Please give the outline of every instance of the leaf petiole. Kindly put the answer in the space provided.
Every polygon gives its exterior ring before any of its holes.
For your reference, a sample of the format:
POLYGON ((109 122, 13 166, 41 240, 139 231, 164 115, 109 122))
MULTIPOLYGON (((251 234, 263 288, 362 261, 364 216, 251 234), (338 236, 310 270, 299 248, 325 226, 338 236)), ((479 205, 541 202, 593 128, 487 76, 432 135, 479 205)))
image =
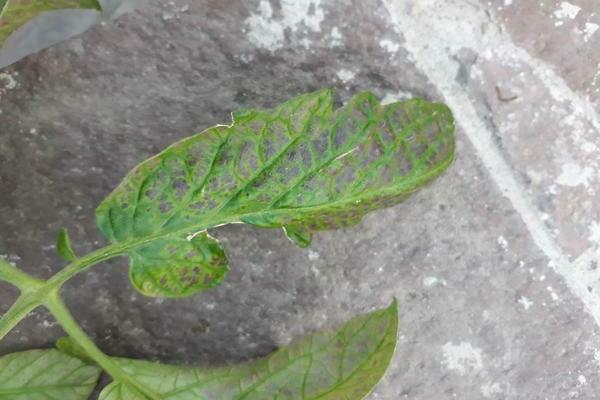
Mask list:
POLYGON ((0 320, 0 340, 2 340, 27 314, 46 302, 50 293, 60 290, 63 284, 75 275, 98 263, 119 255, 124 251, 122 246, 111 245, 97 250, 90 253, 85 256, 74 261, 47 281, 40 280, 33 277, 13 266, 4 260, 0 258, 0 280, 5 281, 15 286, 21 291, 21 295, 9 310, 4 314, 0 320))
POLYGON ((108 373, 116 381, 127 385, 129 389, 150 400, 161 400, 160 396, 154 392, 138 382, 132 377, 127 374, 110 358, 102 352, 82 329, 63 302, 60 297, 58 290, 53 290, 47 297, 44 305, 53 315, 66 332, 86 353, 90 357, 108 373))
POLYGON ((15 267, 2 258, 0 258, 0 281, 5 281, 15 286, 21 290, 21 291, 40 286, 43 282, 32 277, 26 273, 15 267))

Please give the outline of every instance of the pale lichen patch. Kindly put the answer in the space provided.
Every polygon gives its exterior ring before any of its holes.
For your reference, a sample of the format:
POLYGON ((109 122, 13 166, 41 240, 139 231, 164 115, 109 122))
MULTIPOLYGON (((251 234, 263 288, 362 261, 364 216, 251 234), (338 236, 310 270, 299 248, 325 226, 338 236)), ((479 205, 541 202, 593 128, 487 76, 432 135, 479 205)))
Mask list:
POLYGON ((470 373, 480 371, 483 367, 483 353, 481 349, 473 347, 470 343, 463 341, 456 345, 451 342, 447 342, 442 348, 443 356, 442 364, 449 370, 464 376, 470 373))

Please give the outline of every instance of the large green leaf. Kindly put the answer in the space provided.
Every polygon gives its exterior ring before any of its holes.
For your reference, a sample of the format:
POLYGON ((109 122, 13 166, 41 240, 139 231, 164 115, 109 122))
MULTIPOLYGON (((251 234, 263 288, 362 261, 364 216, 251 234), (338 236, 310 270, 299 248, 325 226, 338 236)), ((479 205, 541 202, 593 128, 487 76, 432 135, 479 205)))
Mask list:
POLYGON ((34 18, 45 12, 55 10, 75 8, 92 9, 101 10, 101 6, 98 0, 0 0, 0 48, 9 36, 23 25, 34 18))
MULTIPOLYGON (((267 357, 240 365, 213 369, 170 366, 155 363, 117 358, 113 358, 124 371, 138 382, 160 395, 163 400, 332 400, 362 400, 382 378, 393 355, 397 340, 398 320, 397 304, 395 300, 390 307, 357 317, 339 328, 316 333, 279 350, 267 357)), ((102 391, 99 400, 144 400, 134 393, 122 382, 113 382, 102 391)), ((62 350, 81 357, 83 353, 69 338, 58 343, 62 350)))
POLYGON ((33 350, 6 355, 0 358, 0 400, 45 400, 49 399, 72 400, 87 400, 97 383, 100 373, 100 369, 94 366, 56 350, 33 350))
MULTIPOLYGON (((134 286, 145 293, 174 297, 191 294, 204 287, 178 283, 179 260, 169 260, 167 248, 174 252, 183 239, 211 227, 234 222, 242 222, 264 227, 283 227, 289 237, 301 246, 309 245, 313 231, 345 227, 357 223, 367 212, 396 204, 445 170, 454 157, 454 126, 452 114, 446 106, 417 99, 382 106, 373 94, 366 92, 357 94, 343 107, 334 111, 331 90, 322 90, 294 98, 271 110, 244 110, 233 114, 233 123, 229 126, 216 126, 174 144, 161 153, 137 166, 98 208, 96 214, 100 230, 114 243, 123 246, 132 259, 132 276, 153 276, 147 283, 133 279, 134 286), (139 253, 156 254, 154 259, 139 260, 139 253), (172 289, 179 286, 184 289, 180 292, 172 289)), ((207 262, 197 264, 197 271, 206 270, 207 262)), ((220 254, 216 242, 212 242, 212 248, 220 254)), ((223 259, 216 255, 215 260, 220 263, 223 259)))

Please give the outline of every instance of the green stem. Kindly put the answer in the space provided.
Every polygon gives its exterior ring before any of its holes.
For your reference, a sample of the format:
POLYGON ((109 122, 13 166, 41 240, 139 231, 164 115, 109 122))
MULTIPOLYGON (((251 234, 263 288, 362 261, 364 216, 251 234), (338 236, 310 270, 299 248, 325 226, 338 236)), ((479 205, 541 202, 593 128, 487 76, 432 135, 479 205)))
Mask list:
POLYGON ((96 264, 120 255, 126 251, 130 247, 129 243, 125 242, 117 245, 110 245, 91 252, 82 257, 77 259, 56 274, 47 281, 47 285, 48 285, 54 288, 59 288, 72 277, 77 274, 86 270, 90 267, 96 264))
POLYGON ((11 330, 33 310, 41 304, 31 297, 31 295, 24 294, 20 296, 8 311, 4 314, 0 320, 0 340, 4 338, 11 330))
POLYGON ((128 375, 109 357, 103 353, 80 327, 60 298, 58 290, 55 290, 49 293, 44 304, 53 315, 63 328, 67 334, 81 346, 88 356, 89 356, 105 370, 116 381, 125 384, 132 390, 143 397, 152 400, 161 400, 160 396, 144 386, 128 375))
POLYGON ((93 265, 121 254, 124 250, 124 245, 111 245, 92 252, 81 258, 77 259, 47 281, 42 281, 34 278, 3 260, 0 260, 0 279, 8 282, 18 287, 22 293, 13 306, 4 314, 0 320, 0 341, 30 312, 45 302, 51 292, 59 290, 65 282, 75 275, 87 269, 93 265))
POLYGON ((15 267, 0 257, 0 280, 5 281, 17 287, 22 290, 27 288, 36 287, 40 285, 42 281, 33 278, 19 269, 15 267))

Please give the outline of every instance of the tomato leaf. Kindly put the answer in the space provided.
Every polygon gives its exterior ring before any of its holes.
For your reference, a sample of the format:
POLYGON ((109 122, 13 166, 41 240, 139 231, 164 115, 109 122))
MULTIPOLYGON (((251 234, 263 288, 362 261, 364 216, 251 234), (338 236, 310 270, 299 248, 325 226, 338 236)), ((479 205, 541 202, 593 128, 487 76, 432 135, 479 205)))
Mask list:
MULTIPOLYGON (((382 106, 373 94, 366 92, 357 94, 343 107, 334 111, 332 91, 322 90, 294 98, 271 110, 243 110, 233 114, 233 123, 229 126, 217 126, 178 142, 136 167, 96 210, 97 224, 108 239, 124 248, 131 258, 131 277, 153 276, 147 286, 154 288, 156 280, 173 281, 178 273, 168 274, 170 269, 181 270, 181 258, 149 263, 135 263, 142 250, 158 253, 162 250, 146 250, 155 246, 165 249, 165 243, 180 244, 192 234, 223 224, 242 222, 262 227, 279 227, 284 229, 290 239, 302 246, 309 245, 313 231, 351 226, 359 222, 367 212, 396 204, 442 173, 454 158, 454 124, 452 114, 446 106, 417 99, 382 106)), ((172 281, 169 290, 148 290, 153 294, 175 297, 192 294, 207 286, 182 284, 180 292, 172 281)), ((213 243, 202 245, 215 251, 213 258, 222 264, 222 249, 213 243)), ((145 281, 133 279, 134 286, 144 293, 145 281)))
POLYGON ((76 8, 87 9, 101 10, 101 5, 98 0, 54 0, 50 1, 42 0, 4 0, 4 5, 0 4, 0 49, 9 36, 23 25, 43 13, 49 11, 55 10, 76 8))
POLYGON ((194 293, 199 290, 214 287, 222 281, 228 270, 226 255, 217 241, 204 232, 197 235, 189 240, 185 238, 172 238, 156 240, 149 245, 140 248, 131 255, 131 261, 130 278, 135 287, 142 293, 149 296, 179 297, 194 293))
POLYGON ((7 355, 0 358, 0 399, 5 400, 59 399, 64 400, 87 400, 91 394, 98 381, 101 372, 99 368, 56 350, 31 350, 7 355))
MULTIPOLYGON (((353 400, 362 399, 369 394, 385 373, 395 350, 398 326, 398 313, 396 300, 387 308, 359 316, 338 328, 321 331, 283 348, 266 357, 239 365, 213 369, 172 366, 149 362, 118 358, 113 358, 126 374, 160 395, 166 400, 216 400, 307 400, 311 399, 330 400, 344 399, 353 400)), ((99 400, 144 400, 130 390, 125 383, 113 382, 102 390, 99 400)), ((82 351, 67 338, 61 341, 60 348, 81 357, 82 351)))

